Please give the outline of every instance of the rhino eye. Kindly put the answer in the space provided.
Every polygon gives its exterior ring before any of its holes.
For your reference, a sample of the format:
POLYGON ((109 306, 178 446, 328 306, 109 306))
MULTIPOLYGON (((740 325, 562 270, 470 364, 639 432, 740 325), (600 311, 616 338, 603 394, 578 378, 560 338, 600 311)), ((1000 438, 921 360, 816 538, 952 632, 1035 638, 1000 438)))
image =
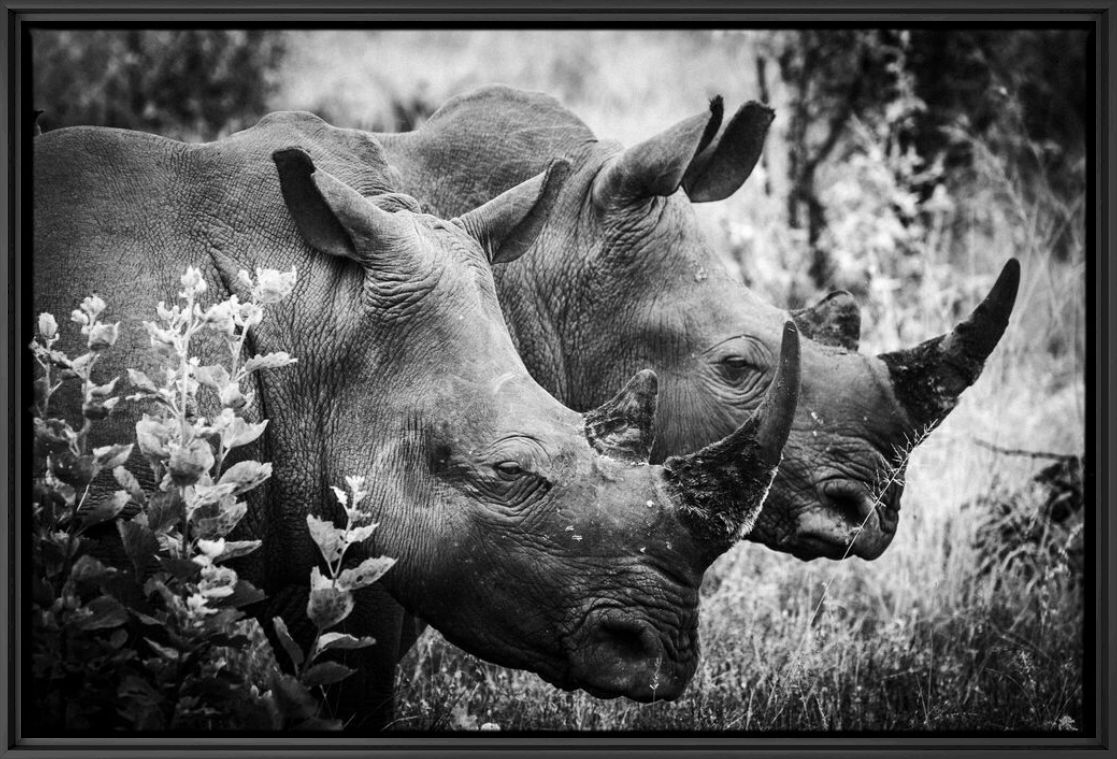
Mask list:
POLYGON ((723 358, 716 363, 716 368, 723 381, 735 385, 739 384, 750 375, 757 372, 757 368, 752 360, 744 356, 736 355, 731 355, 723 358))
POLYGON ((502 480, 511 481, 515 480, 526 474, 523 468, 517 461, 505 461, 492 466, 498 475, 502 480))

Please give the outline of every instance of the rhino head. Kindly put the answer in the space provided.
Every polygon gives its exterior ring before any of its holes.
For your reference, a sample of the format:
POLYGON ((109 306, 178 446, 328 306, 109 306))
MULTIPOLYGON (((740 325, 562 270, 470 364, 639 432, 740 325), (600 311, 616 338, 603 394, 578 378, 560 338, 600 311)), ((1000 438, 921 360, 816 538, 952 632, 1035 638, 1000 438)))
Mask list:
POLYGON ((274 155, 286 204, 302 238, 313 250, 339 260, 341 271, 307 287, 336 311, 315 329, 329 334, 330 352, 298 364, 328 380, 330 412, 312 420, 325 434, 323 482, 339 481, 344 474, 365 474, 373 484, 368 506, 380 526, 364 549, 399 560, 383 582, 397 600, 463 648, 498 664, 532 670, 562 688, 582 688, 598 696, 649 700, 678 697, 696 668, 698 585, 706 567, 754 524, 790 430, 799 388, 798 330, 787 322, 766 399, 721 440, 657 466, 647 464, 654 443, 659 381, 653 371, 638 372, 618 393, 583 415, 560 404, 530 377, 511 340, 498 305, 490 263, 513 261, 531 246, 547 218, 567 170, 563 164, 448 222, 422 213, 410 198, 397 195, 366 198, 320 169, 300 150, 283 150, 274 155))
MULTIPOLYGON (((873 357, 857 353, 860 313, 847 293, 835 293, 814 307, 791 312, 766 303, 732 277, 702 237, 690 203, 724 199, 744 182, 758 159, 773 112, 760 104, 746 103, 722 130, 722 101, 631 148, 599 140, 551 98, 493 88, 464 98, 430 125, 445 130, 455 114, 486 98, 533 104, 522 119, 548 122, 516 132, 518 139, 534 139, 572 162, 572 174, 556 203, 551 225, 522 267, 498 272, 499 291, 515 340, 535 378, 574 408, 589 408, 636 367, 651 367, 661 379, 660 420, 651 462, 699 449, 727 436, 757 407, 774 377, 784 320, 793 319, 803 335, 801 400, 783 461, 762 515, 747 538, 803 558, 879 557, 896 532, 906 455, 953 407, 960 393, 976 379, 1007 324, 1019 280, 1019 265, 1010 260, 986 301, 951 333, 908 350, 873 357)), ((503 171, 518 165, 516 156, 506 158, 503 171)))

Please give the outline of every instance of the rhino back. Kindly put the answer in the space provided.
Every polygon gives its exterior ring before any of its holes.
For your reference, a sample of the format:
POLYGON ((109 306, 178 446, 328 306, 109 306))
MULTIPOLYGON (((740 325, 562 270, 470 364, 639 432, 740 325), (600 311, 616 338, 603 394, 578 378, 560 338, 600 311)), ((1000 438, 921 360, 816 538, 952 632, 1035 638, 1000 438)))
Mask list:
POLYGON ((378 133, 374 135, 383 146, 390 164, 398 171, 401 190, 419 196, 427 210, 438 215, 453 216, 480 205, 513 186, 542 172, 555 157, 575 155, 598 141, 589 127, 553 97, 539 92, 524 91, 501 85, 490 85, 452 98, 441 107, 416 131, 405 133, 378 133))

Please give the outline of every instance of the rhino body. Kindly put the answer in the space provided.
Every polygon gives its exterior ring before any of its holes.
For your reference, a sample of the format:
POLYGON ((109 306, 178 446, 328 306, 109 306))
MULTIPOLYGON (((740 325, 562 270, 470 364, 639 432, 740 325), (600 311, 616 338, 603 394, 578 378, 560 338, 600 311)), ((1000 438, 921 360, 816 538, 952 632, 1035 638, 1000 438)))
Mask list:
POLYGON ((755 408, 771 380, 785 319, 794 318, 804 336, 799 409, 780 469, 759 521, 747 538, 803 558, 877 557, 891 541, 897 525, 906 453, 953 407, 959 393, 975 380, 1006 325, 1018 282, 1018 266, 1012 260, 983 306, 954 332, 911 350, 876 357, 856 353, 861 318, 850 294, 834 293, 817 306, 790 312, 765 302, 732 277, 699 232, 690 203, 724 199, 741 185, 758 159, 773 112, 757 103, 745 104, 721 130, 722 102, 631 148, 597 138, 584 123, 550 96, 491 85, 450 100, 414 133, 378 134, 402 187, 440 214, 451 214, 496 195, 559 156, 571 162, 571 175, 524 265, 497 272, 498 295, 514 341, 530 372, 542 385, 575 410, 600 404, 604 391, 639 368, 653 368, 661 382, 660 420, 652 462, 698 449, 728 434, 755 408))
MULTIPOLYGON (((63 315, 91 291, 110 303, 106 318, 122 320, 122 338, 99 366, 102 377, 154 368, 141 320, 151 318, 157 300, 171 300, 187 263, 201 269, 213 303, 243 289, 235 276, 240 269, 297 267, 297 289, 250 336, 250 352, 290 351, 298 364, 258 375, 250 418, 270 418, 265 434, 246 455, 274 464, 274 476, 250 496, 249 511, 234 538, 261 538, 264 545, 236 568, 269 595, 261 619, 281 614, 304 631, 308 574, 319 559, 305 524, 308 513, 331 519, 338 508, 329 488, 350 475, 367 475, 372 492, 366 504, 381 526, 354 559, 383 554, 399 560, 382 582, 360 592, 346 630, 375 637, 378 644, 355 653, 360 672, 341 684, 340 709, 356 725, 381 726, 391 713, 391 692, 405 610, 420 615, 456 644, 495 663, 533 670, 557 686, 641 700, 677 697, 695 669, 697 589, 704 568, 752 524, 790 426, 798 384, 797 340, 789 327, 783 377, 764 411, 698 458, 678 458, 669 466, 648 466, 657 384, 654 373, 640 373, 617 395, 584 416, 563 406, 533 381, 513 346, 499 309, 489 261, 514 259, 531 244, 562 181, 561 166, 450 222, 418 212, 414 200, 397 195, 379 145, 364 133, 334 128, 311 115, 286 113, 218 142, 194 146, 124 130, 72 127, 35 138, 33 309, 63 315), (754 491, 744 512, 733 502, 718 510, 716 490, 728 475, 754 491)), ((102 440, 132 440, 135 407, 106 422, 102 440)), ((203 364, 220 360, 217 343, 197 343, 203 364)), ((79 338, 66 330, 60 348, 77 356, 79 338)), ((142 479, 151 475, 138 456, 128 466, 142 479)))

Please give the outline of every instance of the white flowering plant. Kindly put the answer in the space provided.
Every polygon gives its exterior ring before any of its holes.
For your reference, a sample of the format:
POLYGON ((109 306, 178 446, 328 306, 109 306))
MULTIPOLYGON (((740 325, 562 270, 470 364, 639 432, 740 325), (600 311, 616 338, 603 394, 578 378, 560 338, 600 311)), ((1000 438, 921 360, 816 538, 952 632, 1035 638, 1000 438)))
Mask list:
POLYGON ((353 674, 354 670, 334 660, 320 660, 325 652, 359 649, 376 643, 372 637, 357 637, 341 632, 328 632, 331 628, 345 620, 354 608, 353 592, 376 582, 395 564, 396 559, 382 556, 366 558, 355 567, 345 568, 344 563, 349 549, 368 540, 378 526, 361 506, 369 494, 365 477, 346 477, 348 493, 336 486, 332 488, 344 514, 344 523, 339 526, 311 515, 307 516, 308 528, 326 566, 325 574, 317 567, 312 568, 307 614, 317 630, 314 639, 305 655, 291 636, 282 618, 275 617, 273 621, 277 636, 296 669, 299 681, 307 688, 323 688, 353 674))
MULTIPOLYGON (((272 465, 230 455, 261 437, 268 422, 245 418, 253 403, 252 373, 286 367, 296 361, 283 351, 241 359, 248 332, 263 320, 266 308, 284 299, 295 287, 296 273, 257 269, 255 278, 242 271, 237 278, 251 296, 244 303, 235 295, 205 309, 200 300, 207 287, 199 269, 187 267, 176 303, 158 303, 155 320, 143 323, 160 366, 150 376, 133 368, 126 370, 132 391, 125 399, 146 406, 135 428, 135 443, 92 447, 89 433, 119 408, 118 377, 98 385, 93 372, 103 354, 117 343, 121 324, 102 320, 108 305, 96 294, 84 299, 71 316, 86 337, 84 354, 72 359, 57 348, 60 328, 52 314, 40 314, 31 350, 40 372, 35 382, 32 563, 33 713, 39 725, 49 730, 276 729, 287 727, 339 727, 337 721, 320 719, 313 698, 299 680, 279 673, 271 650, 254 620, 247 619, 241 608, 264 597, 226 563, 258 549, 259 540, 235 540, 229 537, 246 513, 245 495, 271 477, 272 465), (52 415, 52 400, 64 383, 74 381, 80 386, 81 422, 77 425, 52 415), (192 353, 192 340, 205 330, 229 351, 226 362, 203 365, 192 353), (145 488, 125 464, 137 448, 151 470, 154 487, 145 488), (207 418, 201 408, 215 409, 207 418)), ((348 642, 320 635, 310 658, 348 642)), ((307 682, 324 678, 307 669, 307 682)))

